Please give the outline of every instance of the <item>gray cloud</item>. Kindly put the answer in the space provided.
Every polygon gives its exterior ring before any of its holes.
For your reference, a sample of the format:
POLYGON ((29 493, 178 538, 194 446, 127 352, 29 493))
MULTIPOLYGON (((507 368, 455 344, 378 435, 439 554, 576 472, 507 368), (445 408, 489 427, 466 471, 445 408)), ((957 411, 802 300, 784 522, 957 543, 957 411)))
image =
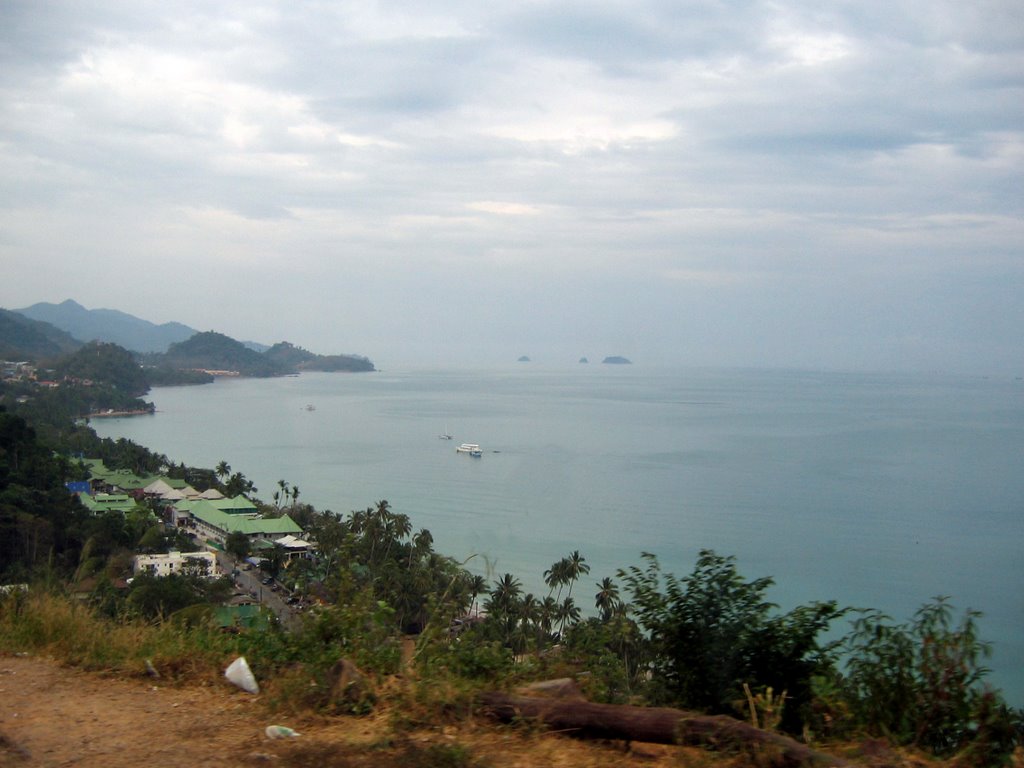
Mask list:
POLYGON ((360 351, 380 359, 508 359, 523 353, 560 360, 606 351, 660 362, 1016 370, 1022 356, 1016 328, 1024 327, 1020 177, 1024 158, 1024 22, 1020 3, 809 3, 529 2, 491 8, 474 3, 132 3, 67 1, 0 5, 0 304, 9 307, 73 297, 89 306, 114 306, 158 322, 173 319, 247 338, 285 338, 321 351, 360 351), (110 287, 127 274, 147 276, 123 295, 110 287))

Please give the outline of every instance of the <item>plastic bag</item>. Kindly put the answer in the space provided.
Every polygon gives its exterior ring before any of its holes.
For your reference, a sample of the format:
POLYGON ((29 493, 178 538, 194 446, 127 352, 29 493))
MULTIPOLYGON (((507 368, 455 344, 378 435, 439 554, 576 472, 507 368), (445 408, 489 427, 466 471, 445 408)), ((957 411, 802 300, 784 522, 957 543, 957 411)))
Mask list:
POLYGON ((255 694, 259 694, 259 687, 244 657, 239 657, 229 665, 225 672, 225 677, 231 682, 237 686, 250 693, 255 694))

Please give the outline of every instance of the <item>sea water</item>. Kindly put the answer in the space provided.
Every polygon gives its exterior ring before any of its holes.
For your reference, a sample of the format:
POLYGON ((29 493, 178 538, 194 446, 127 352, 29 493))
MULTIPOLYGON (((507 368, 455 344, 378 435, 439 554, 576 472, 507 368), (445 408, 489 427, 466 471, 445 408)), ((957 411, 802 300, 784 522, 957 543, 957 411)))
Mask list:
POLYGON ((635 366, 586 365, 553 370, 526 363, 500 370, 401 370, 364 374, 310 374, 272 379, 221 379, 207 386, 155 389, 156 415, 92 421, 101 436, 125 437, 186 464, 211 468, 223 460, 255 483, 261 500, 270 501, 281 480, 299 488, 299 501, 338 512, 364 509, 383 499, 434 536, 435 548, 493 580, 510 571, 533 593, 544 596, 543 570, 577 549, 592 569, 573 594, 584 609, 592 603, 596 582, 655 553, 664 569, 681 577, 690 572, 701 548, 733 556, 745 578, 774 577, 770 598, 785 610, 817 599, 879 609, 902 621, 933 596, 948 595, 957 609, 980 609, 982 636, 994 644, 990 678, 1016 707, 1024 703, 1024 381, 944 375, 890 375, 781 371, 651 370, 635 366), (482 458, 455 452, 461 441, 481 444, 482 458))

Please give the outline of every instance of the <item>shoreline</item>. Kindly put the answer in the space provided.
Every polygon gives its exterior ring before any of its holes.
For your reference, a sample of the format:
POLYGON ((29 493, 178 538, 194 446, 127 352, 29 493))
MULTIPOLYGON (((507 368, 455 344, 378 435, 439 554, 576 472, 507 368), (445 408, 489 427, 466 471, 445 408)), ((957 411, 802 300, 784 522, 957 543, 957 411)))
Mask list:
POLYGON ((86 419, 101 418, 108 418, 132 416, 145 415, 152 415, 156 413, 155 409, 140 409, 136 410, 118 411, 110 410, 87 414, 86 419))

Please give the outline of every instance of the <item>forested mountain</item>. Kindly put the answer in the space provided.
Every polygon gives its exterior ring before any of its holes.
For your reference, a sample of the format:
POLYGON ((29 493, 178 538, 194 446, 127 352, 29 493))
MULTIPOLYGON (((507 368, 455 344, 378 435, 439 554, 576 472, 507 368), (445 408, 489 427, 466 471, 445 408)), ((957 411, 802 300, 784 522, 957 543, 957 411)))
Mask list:
POLYGON ((286 342, 278 342, 263 353, 267 359, 284 368, 297 369, 317 357, 314 353, 286 342))
POLYGON ((94 340, 111 342, 130 350, 141 353, 166 351, 171 344, 187 340, 198 331, 175 321, 158 325, 117 310, 105 309, 87 309, 71 299, 58 304, 40 303, 15 311, 31 319, 47 322, 84 342, 94 340))
POLYGON ((17 311, 0 310, 0 359, 30 360, 35 362, 54 359, 77 349, 86 341, 108 342, 136 353, 147 368, 152 384, 205 383, 210 377, 196 372, 206 370, 232 371, 244 376, 273 376, 301 371, 354 372, 375 371, 374 365, 368 358, 358 355, 319 355, 284 341, 270 347, 250 341, 240 342, 217 332, 198 332, 184 324, 174 322, 157 325, 116 310, 102 309, 88 310, 71 299, 58 304, 39 303, 17 311))
POLYGON ((300 369, 306 371, 339 372, 368 372, 376 370, 374 365, 367 357, 352 355, 318 355, 313 359, 301 365, 300 369))
POLYGON ((234 371, 246 376, 273 376, 291 372, 289 367, 278 363, 265 355, 250 349, 240 342, 222 334, 210 331, 196 334, 187 340, 173 344, 164 355, 158 356, 164 366, 181 369, 196 369, 234 371))
POLYGON ((76 350, 82 344, 65 332, 47 323, 34 320, 12 311, 0 309, 0 359, 13 360, 25 360, 35 362, 52 359, 76 350))
POLYGON ((72 379, 106 385, 118 390, 125 394, 137 397, 145 394, 149 388, 149 383, 145 372, 140 366, 134 355, 124 348, 112 343, 91 342, 73 353, 62 358, 53 366, 58 379, 72 379))
POLYGON ((264 353, 268 359, 290 371, 356 372, 365 372, 375 370, 373 363, 366 357, 354 355, 318 355, 286 342, 279 342, 264 353))

